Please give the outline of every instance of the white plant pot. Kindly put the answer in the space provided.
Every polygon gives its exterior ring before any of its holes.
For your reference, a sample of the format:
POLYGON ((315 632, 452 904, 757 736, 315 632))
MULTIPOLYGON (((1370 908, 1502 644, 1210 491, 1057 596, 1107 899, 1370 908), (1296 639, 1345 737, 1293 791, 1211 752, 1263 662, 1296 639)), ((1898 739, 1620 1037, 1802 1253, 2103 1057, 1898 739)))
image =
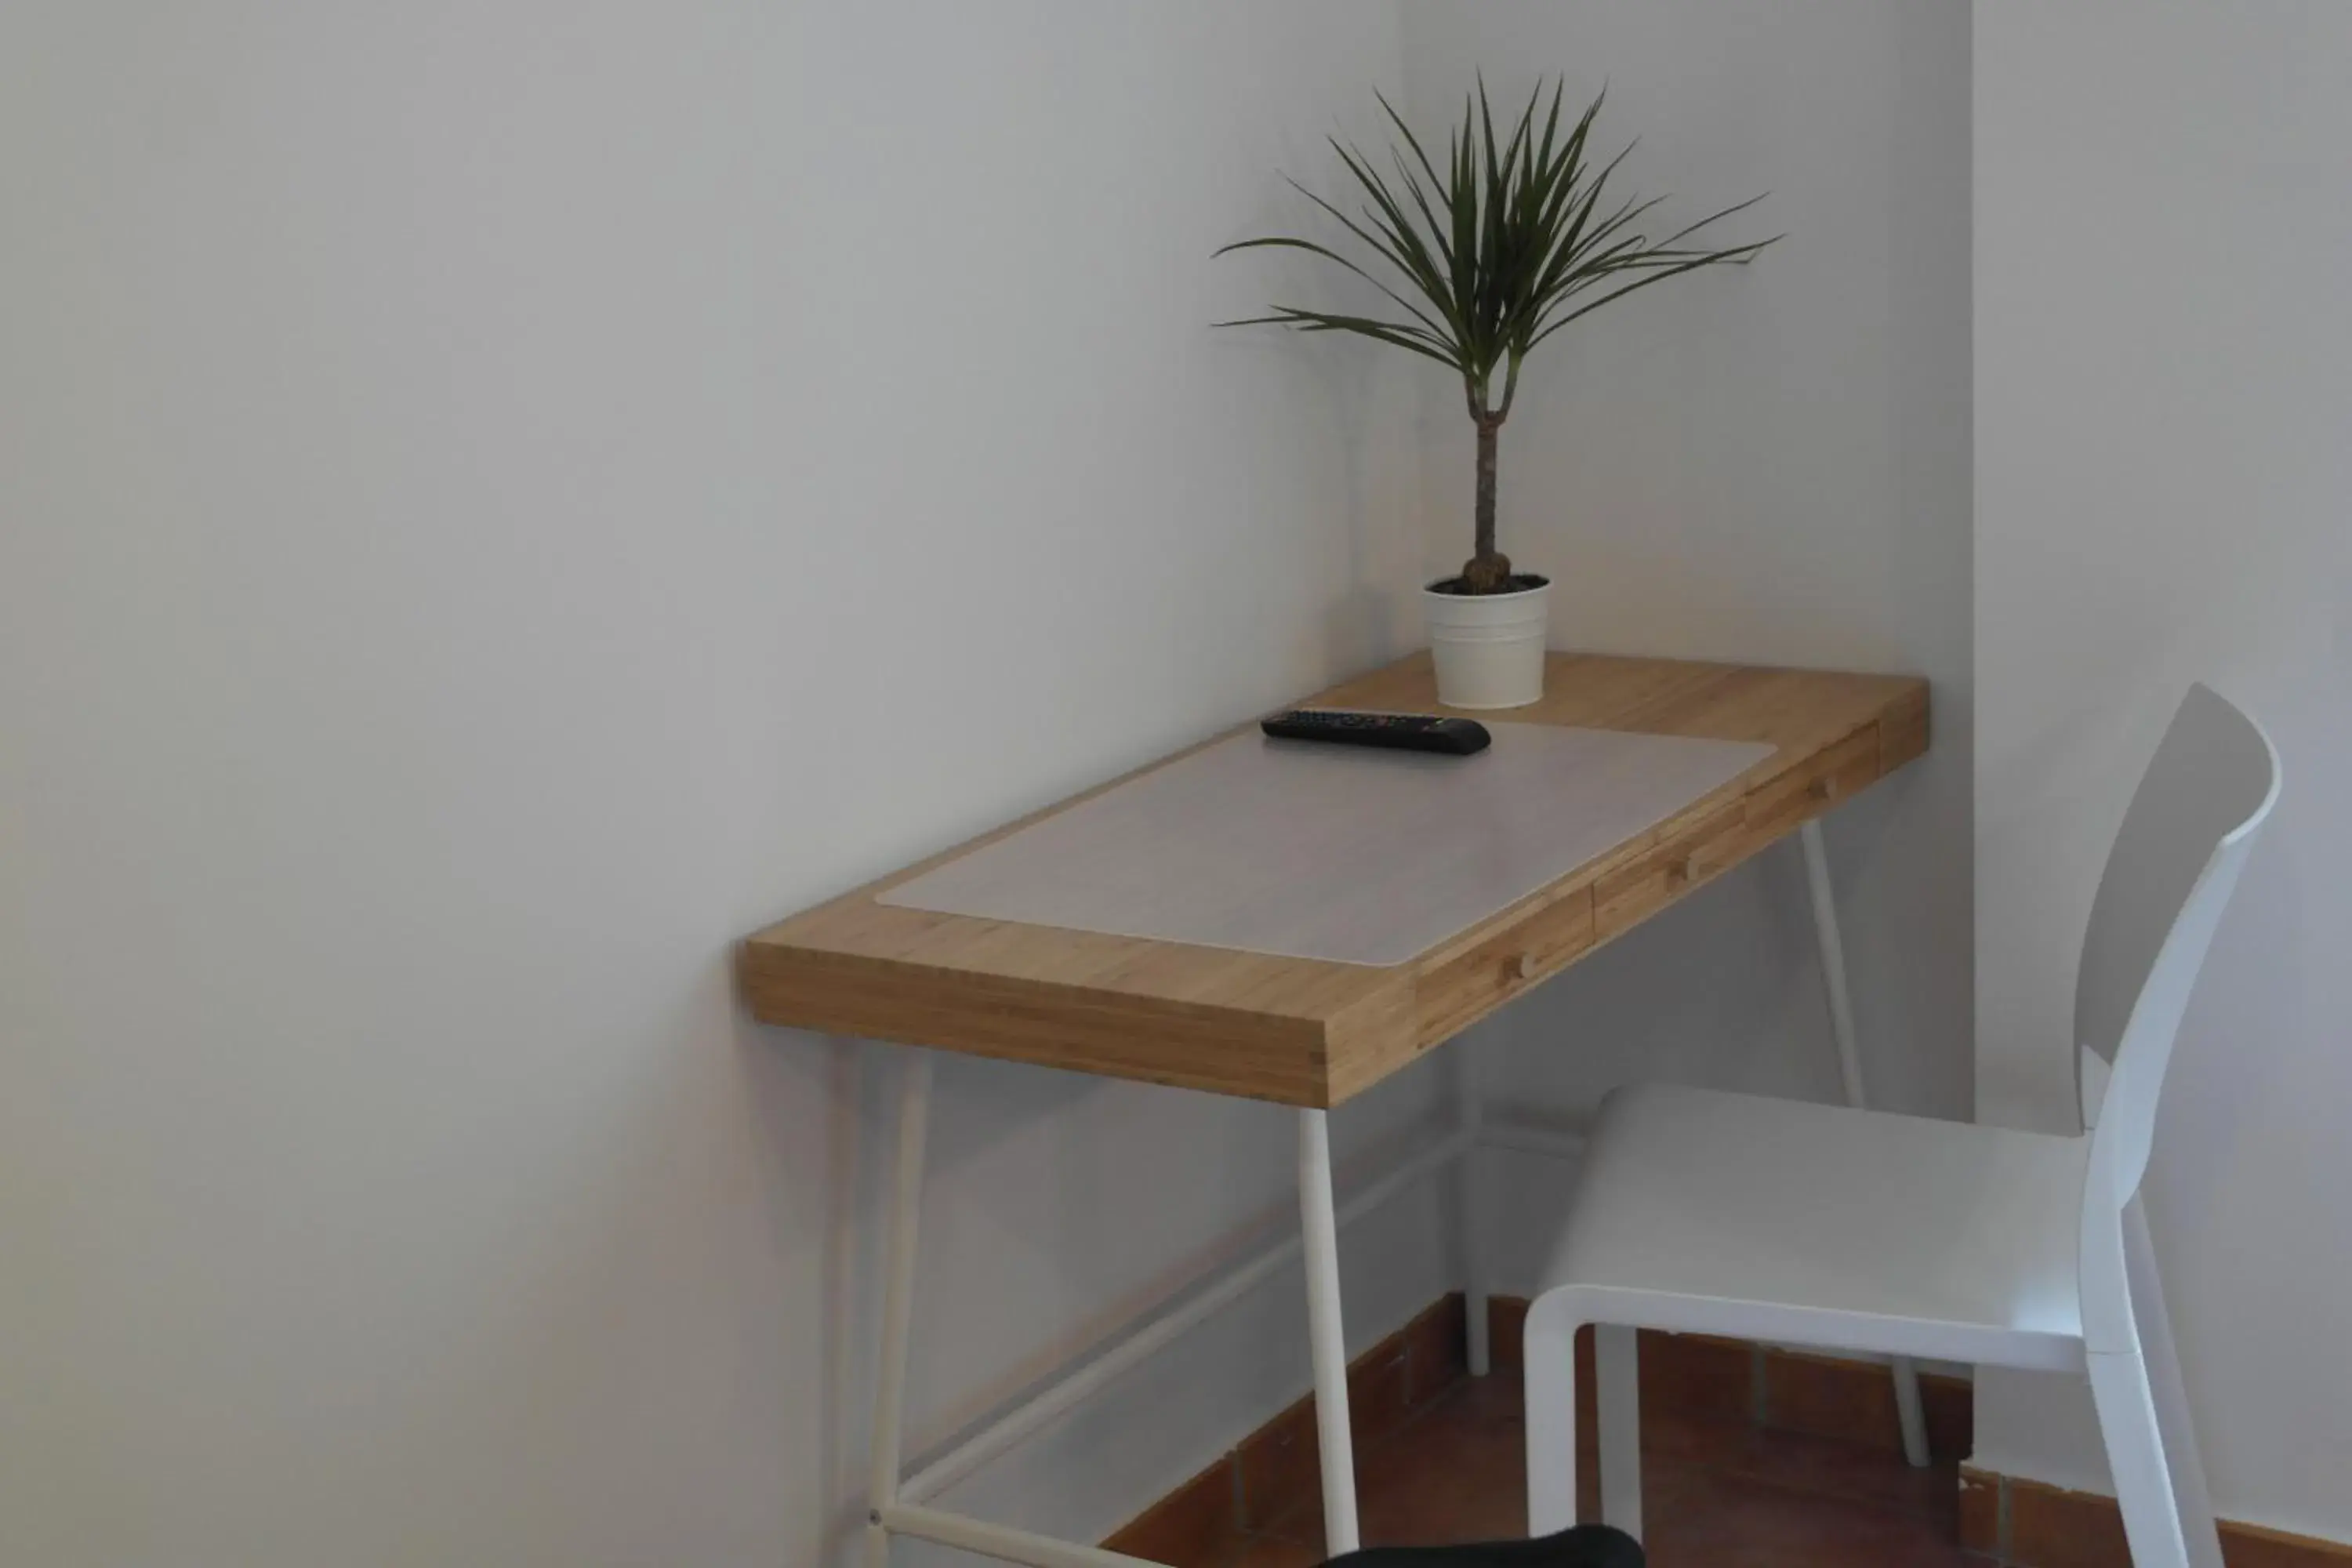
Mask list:
POLYGON ((1538 586, 1505 594, 1465 595, 1424 589, 1423 599, 1440 702, 1464 709, 1506 709, 1538 701, 1543 692, 1549 583, 1538 586))

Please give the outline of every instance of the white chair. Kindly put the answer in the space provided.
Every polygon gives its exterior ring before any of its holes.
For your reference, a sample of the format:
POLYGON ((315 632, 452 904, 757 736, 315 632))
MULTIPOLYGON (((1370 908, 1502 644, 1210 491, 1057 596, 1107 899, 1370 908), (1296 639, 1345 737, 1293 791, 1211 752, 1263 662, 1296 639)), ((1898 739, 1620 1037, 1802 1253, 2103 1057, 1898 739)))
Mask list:
POLYGON ((2135 1561, 2142 1568, 2221 1568, 2220 1551, 2139 1201, 2162 1080, 2189 991, 2252 844, 2277 797, 2278 759, 2259 726, 2200 685, 2189 691, 2133 798, 2101 879, 2080 961, 2075 1025, 2080 1047, 2111 1065, 2104 1099, 2090 1131, 2073 1138, 1696 1089, 1643 1086, 1613 1094, 1601 1110, 1561 1241, 1526 1324, 1529 1530, 1539 1536, 1575 1522, 1575 1337, 1580 1325, 1594 1324, 1603 1520, 1638 1536, 1641 1531, 1636 1338, 1637 1327, 2088 1374, 2135 1561))

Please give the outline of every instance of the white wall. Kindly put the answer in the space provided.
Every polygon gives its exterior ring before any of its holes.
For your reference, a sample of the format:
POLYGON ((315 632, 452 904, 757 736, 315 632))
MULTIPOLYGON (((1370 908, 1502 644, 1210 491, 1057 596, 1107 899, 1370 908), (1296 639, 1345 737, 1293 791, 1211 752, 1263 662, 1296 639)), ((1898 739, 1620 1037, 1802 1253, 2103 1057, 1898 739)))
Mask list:
MULTIPOLYGON (((1768 186, 1790 241, 1752 272, 1656 292, 1536 368, 1505 444, 1505 522, 1515 549, 1561 577, 1567 643, 1927 671, 1940 732, 1929 763, 1831 825, 1876 1082, 1890 1102, 1956 1114, 1967 1106, 1966 39, 1948 5, 1782 7, 1771 26, 1705 6, 1262 4, 792 6, 123 5, 21 0, 0 14, 0 1559, 137 1564, 815 1563, 856 1488, 858 1175, 875 1163, 885 1052, 751 1027, 733 1010, 728 945, 759 923, 1410 644, 1414 578, 1456 556, 1469 458, 1448 387, 1362 345, 1203 330, 1293 276, 1279 257, 1208 262, 1213 245, 1298 216, 1272 171, 1328 176, 1327 127, 1372 134, 1371 85, 1438 113, 1482 60, 1507 92, 1540 66, 1616 81, 1615 125, 1649 139, 1628 170, 1695 203, 1768 186)), ((920 1447, 1288 1200, 1289 1121, 1277 1110, 983 1064, 942 1065, 911 1439, 920 1447)), ((1833 1080, 1798 881, 1780 860, 1714 889, 1496 1026, 1518 1092, 1569 1105, 1637 1070, 1825 1095, 1833 1080)), ((1085 1536, 1119 1520, 1305 1385, 1297 1283, 1284 1277, 1057 1436, 975 1479, 957 1500, 1007 1521, 1085 1536)), ((1431 1192, 1348 1234, 1351 1338, 1372 1338, 1448 1283, 1431 1192)), ((1340 1119, 1360 1155, 1432 1108, 1421 1074, 1340 1119)))
MULTIPOLYGON (((1927 758, 1826 822, 1871 1090, 1890 1108, 1960 1117, 1969 1111, 1969 33, 1965 8, 1934 0, 1807 0, 1757 9, 1696 1, 1419 0, 1406 8, 1406 82, 1422 120, 1444 124, 1483 66, 1496 102, 1522 102, 1537 74, 1566 72, 1571 104, 1609 84, 1599 128, 1609 149, 1640 137, 1620 176, 1687 220, 1762 191, 1770 197, 1725 234, 1789 237, 1749 268, 1677 279, 1584 320, 1531 359, 1500 448, 1500 535, 1517 563, 1556 578, 1554 642, 1604 650, 1922 673, 1932 679, 1936 736, 1927 758)), ((1801 868, 1789 849, 1770 854, 1619 942, 1487 1027, 1509 1093, 1572 1114, 1616 1082, 1648 1076, 1830 1100, 1839 1089, 1801 868)), ((1435 371, 1422 383, 1429 572, 1449 570, 1467 553, 1473 446, 1457 390, 1435 371)), ((1514 1157, 1514 1234, 1538 1246, 1560 1176, 1514 1157)), ((1537 1265, 1523 1241, 1520 1279, 1537 1265)))
MULTIPOLYGON (((754 926, 1399 648, 1387 601, 1412 583, 1410 402, 1370 353, 1204 329, 1262 300, 1273 265, 1207 259, 1276 210, 1273 178, 1401 79, 1394 12, 1347 4, 785 5, 562 4, 107 5, 13 0, 0 36, 0 1560, 30 1564, 814 1563, 828 1525, 847 1174, 863 1160, 845 1046, 747 1026, 733 1009, 729 945, 754 926)), ((1288 1194, 1289 1123, 1273 1110, 978 1065, 942 1072, 915 1442, 1288 1194)), ((998 1518, 1083 1533, 1118 1521, 1305 1384, 1296 1281, 1282 1279, 1097 1415, 964 1494, 998 1518)), ((1360 1341, 1444 1286, 1427 1200, 1349 1237, 1360 1341)), ((1347 1128, 1357 1144, 1414 1107, 1412 1081, 1347 1128)))
MULTIPOLYGON (((1990 1119, 2063 1128, 2074 1112, 2068 1052, 2074 964, 2100 864, 2130 789, 2187 682, 2201 677, 2247 705, 2273 730, 2286 769, 2283 800, 2217 940, 2174 1059, 2147 1197, 2218 1508, 2228 1517, 2351 1540, 2352 1361, 2343 1347, 2343 1303, 2352 1286, 2352 1163, 2341 1130, 2352 1092, 2352 978, 2341 957, 2352 936, 2352 843, 2340 806, 2352 791, 2352 314, 2342 284, 2352 229, 2344 150, 2352 134, 2352 11, 2319 0, 2156 5, 1979 6, 1976 18, 1979 1106, 1990 1119)), ((2104 1489, 2108 1484, 2084 1396, 2064 1380, 1986 1376, 1978 1412, 1979 1462, 2004 1471, 2104 1489)))

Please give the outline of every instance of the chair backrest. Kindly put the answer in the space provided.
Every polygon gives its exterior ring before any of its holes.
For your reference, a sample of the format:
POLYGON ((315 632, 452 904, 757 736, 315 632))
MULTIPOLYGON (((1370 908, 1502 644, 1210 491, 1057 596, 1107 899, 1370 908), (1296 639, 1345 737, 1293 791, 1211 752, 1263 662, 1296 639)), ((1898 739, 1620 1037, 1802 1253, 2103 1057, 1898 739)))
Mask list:
POLYGON ((2123 1288, 2120 1230, 2123 1210, 2137 1192, 2147 1162, 2161 1089, 2190 991, 2253 841, 2275 803, 2280 777, 2277 754, 2259 724, 2201 683, 2189 690, 2141 780, 2111 850, 2094 903, 2078 973, 2075 1017, 2078 1068, 2084 1052, 2098 1055, 2111 1069, 2092 1131, 2084 1199, 2083 1284, 2086 1337, 2093 1350, 2135 1348, 2123 1288))

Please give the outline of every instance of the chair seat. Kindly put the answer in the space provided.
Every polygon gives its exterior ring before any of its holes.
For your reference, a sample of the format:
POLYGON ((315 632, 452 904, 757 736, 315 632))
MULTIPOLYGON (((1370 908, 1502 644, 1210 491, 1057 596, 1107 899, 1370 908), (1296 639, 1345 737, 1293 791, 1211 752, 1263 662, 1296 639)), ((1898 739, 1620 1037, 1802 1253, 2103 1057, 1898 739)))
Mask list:
POLYGON ((1544 1274, 1546 1288, 1574 1290, 1576 1320, 2056 1370, 2083 1368, 2077 1263, 2087 1140, 1659 1084, 1620 1090, 1605 1102, 1587 1150, 1569 1223, 1544 1274))

